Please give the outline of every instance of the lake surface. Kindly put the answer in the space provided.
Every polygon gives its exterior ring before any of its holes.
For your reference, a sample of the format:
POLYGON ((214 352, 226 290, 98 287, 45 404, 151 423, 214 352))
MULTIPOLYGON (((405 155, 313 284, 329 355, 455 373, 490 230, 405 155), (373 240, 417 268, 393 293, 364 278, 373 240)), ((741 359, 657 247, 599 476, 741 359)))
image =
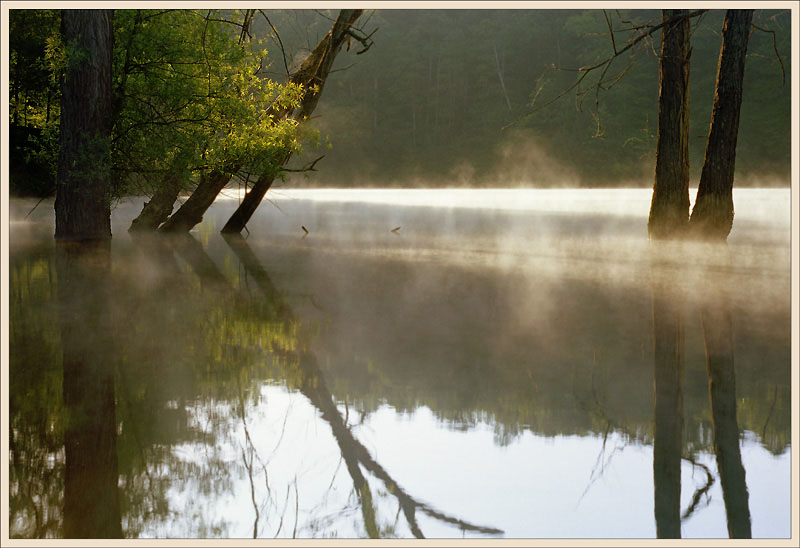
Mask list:
POLYGON ((12 537, 112 536, 151 537, 651 538, 659 536, 724 539, 746 524, 756 538, 788 538, 791 534, 791 201, 789 189, 736 189, 736 220, 725 250, 697 243, 660 247, 646 239, 650 190, 274 190, 240 238, 223 238, 218 232, 238 203, 234 192, 219 200, 187 238, 131 238, 126 231, 142 200, 124 200, 114 211, 110 259, 54 246, 52 202, 20 201, 11 202, 9 316, 10 530, 12 537))

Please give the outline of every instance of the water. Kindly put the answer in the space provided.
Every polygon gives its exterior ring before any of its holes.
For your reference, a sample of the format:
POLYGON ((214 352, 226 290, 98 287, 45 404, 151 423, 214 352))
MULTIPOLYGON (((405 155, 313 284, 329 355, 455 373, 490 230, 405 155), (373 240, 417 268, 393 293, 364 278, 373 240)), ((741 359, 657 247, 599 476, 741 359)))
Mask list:
POLYGON ((25 219, 34 202, 11 203, 9 314, 11 463, 9 467, 11 535, 61 537, 75 531, 120 531, 125 537, 325 537, 650 538, 676 523, 682 537, 728 537, 728 522, 749 520, 754 538, 790 537, 791 463, 790 190, 743 189, 735 191, 736 219, 726 252, 695 244, 665 250, 647 243, 648 190, 277 190, 251 221, 246 239, 226 240, 217 233, 238 202, 234 193, 219 201, 189 238, 131 239, 126 231, 142 202, 126 200, 114 210, 110 262, 54 248, 52 203, 44 203, 25 219), (705 340, 729 340, 734 344, 718 372, 721 387, 735 378, 736 415, 724 411, 724 394, 709 398, 705 340), (684 330, 684 385, 669 380, 670 363, 670 318, 679 318, 684 330), (666 395, 677 390, 684 400, 661 414, 654 412, 654 389, 666 395), (717 452, 742 465, 745 478, 717 470, 717 452), (741 433, 737 443, 714 445, 714 425, 741 433), (684 430, 675 443, 669 432, 682 409, 684 430))

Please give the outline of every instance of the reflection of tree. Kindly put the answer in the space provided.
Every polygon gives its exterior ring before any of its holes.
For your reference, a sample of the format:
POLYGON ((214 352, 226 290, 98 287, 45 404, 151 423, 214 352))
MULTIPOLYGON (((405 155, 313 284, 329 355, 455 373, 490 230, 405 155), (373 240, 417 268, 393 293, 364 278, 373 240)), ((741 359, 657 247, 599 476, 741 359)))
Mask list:
MULTIPOLYGON (((284 363, 296 365, 299 370, 299 389, 320 412, 322 417, 329 425, 336 440, 361 502, 363 518, 368 535, 373 539, 379 535, 369 484, 361 471, 361 466, 382 481, 390 492, 396 497, 414 536, 418 538, 424 538, 416 517, 416 510, 420 510, 431 517, 446 523, 458 526, 463 530, 492 535, 503 534, 499 529, 472 524, 439 511, 409 495, 378 462, 374 460, 367 449, 353 436, 352 432, 346 425, 325 382, 314 355, 309 350, 301 350, 295 354, 295 359, 284 363)), ((255 256, 244 238, 237 234, 225 236, 226 241, 244 266, 249 275, 253 277, 266 297, 274 302, 276 307, 287 320, 294 318, 291 309, 283 302, 268 275, 255 256)), ((301 342, 300 348, 308 347, 301 342)))
MULTIPOLYGON (((673 278, 660 276, 655 260, 651 258, 651 282, 653 307, 654 357, 654 432, 653 455, 655 519, 658 538, 681 538, 680 496, 681 490, 681 457, 683 429, 684 345, 684 330, 682 314, 684 299, 673 278)), ((661 243, 653 239, 651 247, 661 243)))
MULTIPOLYGON (((689 271, 684 269, 679 277, 665 269, 656 257, 664 257, 679 248, 667 249, 662 242, 651 241, 651 282, 653 305, 654 347, 654 475, 656 528, 658 538, 680 538, 681 522, 693 513, 700 499, 711 487, 714 479, 706 468, 707 483, 694 494, 692 502, 682 517, 680 511, 682 433, 683 429, 684 355, 684 331, 682 314, 685 298, 679 282, 689 271)), ((713 443, 726 510, 729 536, 733 538, 750 538, 750 520, 747 491, 739 446, 739 430, 736 414, 736 398, 731 317, 723 276, 706 265, 700 273, 700 286, 697 295, 706 350, 707 372, 714 439, 713 443)), ((704 254, 705 259, 724 268, 729 262, 727 245, 709 245, 704 254)))
POLYGON ((122 538, 118 480, 114 378, 114 363, 104 349, 112 347, 111 312, 109 296, 110 242, 106 240, 98 243, 58 243, 56 251, 56 265, 59 283, 58 294, 60 314, 63 379, 63 399, 66 415, 64 433, 65 458, 63 536, 67 538, 122 538))
MULTIPOLYGON (((706 351, 706 361, 714 440, 714 446, 726 510, 729 536, 733 538, 751 538, 751 526, 747 489, 739 444, 740 436, 737 418, 736 389, 731 312, 725 282, 709 268, 704 272, 701 284, 706 297, 701 300, 701 318, 706 351)), ((709 245, 710 256, 720 259, 719 265, 730 266, 730 256, 727 244, 709 245)))

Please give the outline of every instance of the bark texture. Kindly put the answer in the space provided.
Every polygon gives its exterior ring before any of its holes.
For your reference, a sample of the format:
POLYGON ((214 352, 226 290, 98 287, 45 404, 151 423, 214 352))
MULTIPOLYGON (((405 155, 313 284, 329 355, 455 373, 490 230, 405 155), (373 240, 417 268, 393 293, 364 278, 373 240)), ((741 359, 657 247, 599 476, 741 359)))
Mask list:
MULTIPOLYGON (((317 105, 327 78, 335 58, 348 36, 346 30, 357 20, 364 10, 340 10, 338 17, 330 31, 319 43, 290 78, 291 83, 301 85, 307 90, 298 108, 294 111, 286 109, 279 113, 277 117, 293 116, 301 121, 309 117, 317 105)), ((246 195, 240 205, 222 229, 222 233, 238 233, 242 231, 273 183, 275 175, 266 174, 257 180, 252 189, 246 195)), ((289 160, 291 153, 287 153, 281 165, 283 165, 289 160)))
POLYGON ((690 220, 691 233, 693 237, 715 240, 726 240, 732 227, 734 215, 732 192, 734 176, 736 147, 738 134, 746 53, 754 10, 728 10, 724 19, 722 41, 711 121, 703 166, 696 200, 690 220))
POLYGON ((658 134, 654 188, 648 225, 648 231, 651 238, 666 238, 678 235, 685 229, 689 218, 689 156, 688 149, 689 127, 689 100, 690 30, 688 17, 680 17, 687 14, 687 10, 663 10, 663 21, 676 20, 663 28, 660 64, 660 80, 658 134))
POLYGON ((67 50, 67 66, 62 87, 60 131, 60 142, 55 209, 55 238, 61 240, 88 240, 111 238, 110 204, 110 185, 111 177, 109 152, 112 123, 112 55, 113 39, 112 28, 113 10, 62 10, 61 34, 67 50))
POLYGON ((222 190, 230 181, 231 175, 219 171, 215 171, 204 178, 186 202, 158 228, 160 232, 175 233, 186 233, 203 220, 203 216, 222 190))
POLYGON ((129 228, 129 232, 151 232, 156 230, 160 225, 166 221, 172 212, 180 191, 181 185, 183 178, 183 174, 171 174, 164 179, 163 183, 149 201, 145 203, 141 212, 131 223, 129 228))

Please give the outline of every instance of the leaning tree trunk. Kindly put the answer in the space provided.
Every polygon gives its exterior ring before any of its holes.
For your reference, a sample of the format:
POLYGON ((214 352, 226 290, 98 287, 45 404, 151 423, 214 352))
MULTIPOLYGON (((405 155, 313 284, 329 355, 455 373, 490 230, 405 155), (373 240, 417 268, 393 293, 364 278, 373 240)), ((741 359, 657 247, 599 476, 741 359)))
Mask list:
MULTIPOLYGON (((309 117, 316 106, 333 63, 347 36, 347 30, 356 20, 362 14, 363 10, 340 10, 339 16, 329 32, 309 55, 298 70, 290 77, 290 82, 294 84, 302 84, 308 91, 304 96, 299 107, 294 114, 297 119, 301 120, 309 117), (316 85, 316 92, 310 89, 316 85)), ((242 231, 261 202, 274 181, 275 175, 265 174, 257 180, 252 189, 247 194, 240 205, 222 229, 221 233, 238 233, 242 231)), ((292 153, 288 153, 283 161, 282 165, 287 162, 292 153)), ((289 116, 293 112, 287 111, 284 115, 289 116)))
POLYGON ((187 163, 179 161, 176 165, 171 169, 149 201, 145 203, 141 212, 131 223, 128 232, 153 232, 168 219, 174 208, 175 203, 182 187, 182 182, 188 177, 187 163))
MULTIPOLYGON (((272 185, 276 176, 276 173, 262 174, 256 181, 251 189, 244 197, 242 202, 223 227, 220 233, 227 234, 239 234, 243 229, 272 185)), ((284 166, 291 156, 291 152, 287 152, 281 164, 284 166)))
POLYGON ((689 80, 690 38, 689 18, 680 16, 687 14, 687 10, 663 10, 663 21, 677 18, 674 22, 664 27, 662 34, 662 44, 660 62, 660 90, 659 99, 658 138, 654 187, 648 226, 650 238, 667 238, 684 231, 689 218, 689 163, 688 146, 689 124, 689 80))
POLYGON ((63 42, 74 49, 74 62, 68 63, 62 86, 59 154, 55 208, 55 238, 61 240, 88 240, 107 239, 111 237, 110 205, 110 140, 112 125, 112 58, 113 36, 112 28, 113 10, 63 10, 61 25, 63 42))
POLYGON ((205 177, 183 205, 168 219, 159 228, 159 232, 178 233, 187 233, 196 225, 202 221, 204 214, 214 201, 218 195, 231 179, 231 174, 215 171, 205 177))
MULTIPOLYGON (((320 42, 290 79, 291 83, 302 83, 307 90, 316 84, 318 88, 316 92, 307 92, 301 103, 300 110, 306 117, 312 112, 318 102, 321 91, 334 59, 347 37, 347 30, 364 10, 340 10, 339 15, 331 30, 320 42)), ((158 229, 162 232, 187 232, 202 220, 204 214, 230 180, 231 175, 215 172, 198 186, 187 201, 158 229)), ((233 223, 229 222, 223 232, 240 232, 273 182, 274 178, 266 175, 258 179, 257 184, 245 198, 239 208, 234 214, 233 223)), ((292 109, 286 109, 275 113, 276 118, 292 115, 292 109)), ((238 170, 237 166, 227 171, 232 173, 238 170)))
POLYGON ((704 162, 696 200, 690 220, 690 228, 693 236, 715 240, 726 240, 733 224, 734 210, 732 194, 736 148, 742 98, 742 87, 746 53, 752 18, 754 10, 728 10, 725 17, 713 109, 704 162))

